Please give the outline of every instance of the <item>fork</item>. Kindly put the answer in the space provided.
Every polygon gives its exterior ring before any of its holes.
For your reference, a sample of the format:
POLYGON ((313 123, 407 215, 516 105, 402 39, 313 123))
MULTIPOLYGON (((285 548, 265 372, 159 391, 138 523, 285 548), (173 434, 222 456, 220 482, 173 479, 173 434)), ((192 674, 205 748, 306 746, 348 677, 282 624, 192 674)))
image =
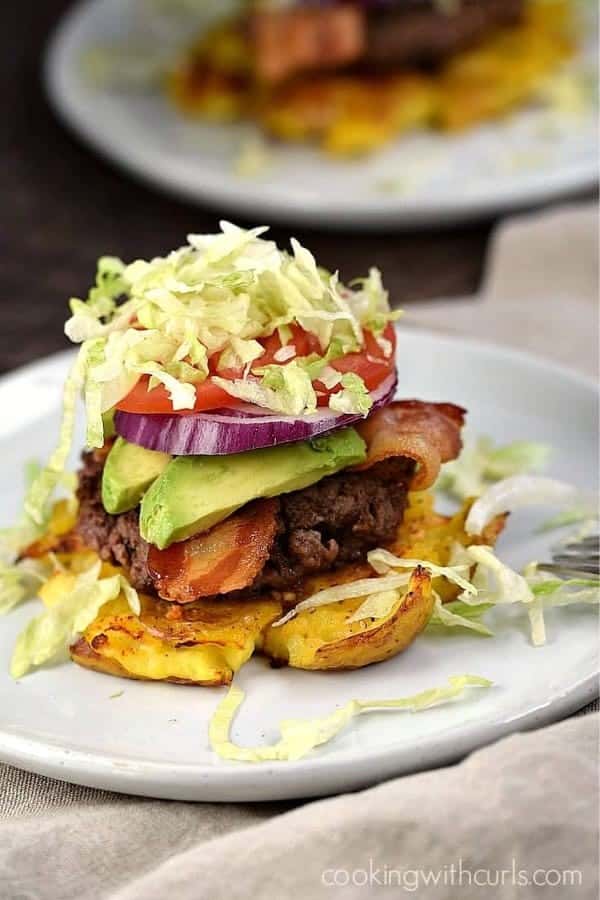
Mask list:
POLYGON ((600 533, 573 540, 554 548, 552 552, 552 562, 539 564, 538 569, 544 571, 552 573, 565 578, 589 578, 594 576, 600 580, 600 533))

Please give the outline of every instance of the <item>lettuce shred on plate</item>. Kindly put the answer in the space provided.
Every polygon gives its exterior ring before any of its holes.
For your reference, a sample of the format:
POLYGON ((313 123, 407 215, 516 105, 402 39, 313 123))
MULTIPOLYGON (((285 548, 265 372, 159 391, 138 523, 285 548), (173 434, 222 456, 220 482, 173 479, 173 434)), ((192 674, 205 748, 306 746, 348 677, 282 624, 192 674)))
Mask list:
MULTIPOLYGON (((138 260, 128 265, 113 256, 99 260, 96 282, 85 301, 73 298, 64 333, 81 348, 65 385, 63 419, 58 447, 28 493, 25 511, 39 525, 48 501, 61 477, 72 441, 76 399, 83 390, 86 409, 88 447, 102 447, 104 439, 102 414, 122 400, 142 376, 149 376, 149 389, 161 384, 167 389, 174 411, 194 408, 195 386, 209 377, 208 358, 218 354, 216 383, 233 396, 282 415, 304 415, 315 411, 317 399, 310 379, 332 359, 358 350, 364 346, 363 328, 371 331, 386 353, 383 330, 401 314, 391 311, 378 269, 349 287, 341 283, 337 275, 318 267, 311 253, 292 239, 292 253, 279 250, 274 242, 263 238, 266 227, 244 230, 224 221, 217 235, 190 235, 186 246, 150 261, 138 260), (322 352, 281 364, 268 365, 258 377, 249 372, 250 364, 264 352, 257 339, 278 331, 283 347, 291 340, 294 321, 317 338, 322 352), (243 379, 220 379, 218 372, 234 366, 244 367, 243 379)), ((372 402, 361 378, 353 373, 342 377, 342 389, 331 403, 336 412, 367 414, 372 402)))
POLYGON ((442 576, 461 587, 466 594, 475 593, 474 589, 462 575, 468 574, 468 566, 450 567, 443 567, 424 560, 399 558, 383 548, 368 552, 367 558, 370 565, 380 577, 363 579, 325 589, 300 602, 283 617, 273 624, 273 628, 283 625, 300 613, 332 603, 355 598, 365 597, 365 601, 353 615, 353 622, 372 617, 379 618, 387 616, 409 584, 411 574, 419 566, 434 576, 442 576))
POLYGON ((11 660, 10 673, 15 678, 20 678, 32 668, 56 658, 74 637, 82 632, 96 617, 102 606, 123 592, 133 612, 140 613, 139 599, 136 592, 121 574, 101 577, 102 562, 98 560, 80 574, 64 573, 64 590, 60 601, 52 605, 30 621, 18 637, 11 660))
POLYGON ((530 441, 516 441, 503 446, 495 446, 490 437, 480 436, 477 440, 465 446, 457 459, 444 465, 436 484, 437 488, 460 500, 480 496, 492 483, 514 475, 536 472, 544 467, 550 455, 550 448, 543 444, 530 441))
POLYGON ((415 712, 458 699, 470 687, 489 688, 493 683, 484 677, 467 675, 451 676, 447 686, 429 689, 412 696, 402 698, 374 700, 352 700, 325 718, 308 720, 290 719, 280 723, 281 739, 274 744, 255 747, 244 747, 237 745, 230 740, 231 726, 236 713, 244 698, 244 692, 234 683, 213 714, 209 727, 209 738, 212 749, 221 758, 234 761, 259 762, 274 760, 298 760, 315 748, 332 740, 355 716, 374 711, 391 709, 415 712))
POLYGON ((544 609, 548 607, 600 602, 600 583, 597 578, 560 578, 555 575, 550 576, 538 569, 537 563, 530 563, 521 575, 499 559, 492 548, 484 545, 463 546, 455 541, 449 565, 443 567, 424 560, 398 558, 386 550, 378 549, 368 554, 368 561, 378 576, 336 586, 320 591, 300 603, 272 626, 280 627, 298 615, 319 607, 351 599, 364 598, 350 620, 381 619, 386 618, 406 593, 410 576, 417 567, 425 568, 434 579, 444 578, 463 589, 456 601, 445 604, 434 589, 434 608, 428 627, 463 628, 493 637, 494 632, 480 620, 494 606, 521 604, 529 617, 532 643, 536 646, 544 645, 546 639, 544 609))

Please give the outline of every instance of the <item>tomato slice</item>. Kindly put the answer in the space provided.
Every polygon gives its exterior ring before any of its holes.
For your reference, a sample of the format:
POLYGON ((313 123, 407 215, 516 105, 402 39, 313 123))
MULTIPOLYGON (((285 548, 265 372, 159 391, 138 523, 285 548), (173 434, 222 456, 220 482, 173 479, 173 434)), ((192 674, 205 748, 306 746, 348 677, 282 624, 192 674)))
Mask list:
MULTIPOLYGON (((148 391, 148 376, 143 376, 126 397, 117 404, 117 409, 126 412, 142 414, 153 414, 184 415, 221 408, 235 408, 240 402, 214 383, 210 374, 207 379, 196 387, 196 401, 192 410, 173 410, 168 392, 162 384, 148 391)), ((383 336, 392 343, 393 353, 387 358, 371 332, 365 332, 365 349, 333 361, 330 366, 342 373, 354 372, 361 377, 369 391, 375 390, 393 370, 395 363, 395 330, 390 323, 386 328, 383 336)), ((320 350, 316 337, 293 324, 291 345, 295 348, 297 357, 307 356, 320 350)), ((266 351, 253 365, 262 366, 279 363, 275 355, 282 348, 278 333, 274 333, 261 341, 266 351)), ((340 390, 340 385, 329 390, 318 381, 313 384, 320 395, 318 401, 321 406, 327 405, 329 395, 340 390)), ((218 373, 222 377, 230 379, 242 377, 242 371, 232 369, 218 373)), ((211 360, 211 372, 217 360, 211 360)))
MULTIPOLYGON (((291 327, 292 337, 288 345, 295 347, 295 357, 302 357, 310 355, 312 353, 320 353, 320 346, 316 336, 306 331, 300 325, 294 324, 291 327)), ((285 364, 278 361, 275 357, 276 353, 283 347, 276 329, 268 338, 261 340, 266 352, 254 364, 264 366, 272 364, 285 364)))
POLYGON ((148 376, 143 376, 126 397, 117 404, 117 409, 125 412, 143 414, 188 414, 220 408, 230 408, 239 405, 239 401, 231 396, 220 387, 212 382, 210 377, 196 389, 196 401, 193 409, 173 410, 169 394, 162 384, 148 391, 148 376))
MULTIPOLYGON (((365 331, 365 348, 360 352, 349 354, 331 362, 331 367, 337 371, 344 374, 352 372, 361 377, 369 391, 373 391, 388 377, 395 367, 395 359, 396 337, 394 327, 389 323, 382 336, 392 344, 392 352, 389 357, 385 356, 375 337, 371 332, 365 331)), ((314 387, 325 396, 319 396, 318 403, 322 407, 328 404, 330 394, 340 391, 342 386, 337 386, 329 391, 320 383, 316 382, 314 387)))

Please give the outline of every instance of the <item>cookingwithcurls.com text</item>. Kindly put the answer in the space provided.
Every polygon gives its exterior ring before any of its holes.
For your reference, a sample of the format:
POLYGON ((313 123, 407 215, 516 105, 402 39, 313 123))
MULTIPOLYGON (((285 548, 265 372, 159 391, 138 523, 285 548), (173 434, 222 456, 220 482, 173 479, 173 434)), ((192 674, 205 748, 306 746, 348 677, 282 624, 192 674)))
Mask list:
POLYGON ((460 859, 437 869, 401 867, 379 864, 370 857, 366 864, 357 868, 335 867, 324 869, 321 874, 321 882, 325 887, 341 889, 348 887, 389 887, 415 893, 419 888, 478 887, 485 888, 503 886, 526 887, 530 886, 556 888, 575 888, 583 886, 583 873, 579 869, 533 868, 524 867, 514 857, 509 868, 474 868, 460 859))

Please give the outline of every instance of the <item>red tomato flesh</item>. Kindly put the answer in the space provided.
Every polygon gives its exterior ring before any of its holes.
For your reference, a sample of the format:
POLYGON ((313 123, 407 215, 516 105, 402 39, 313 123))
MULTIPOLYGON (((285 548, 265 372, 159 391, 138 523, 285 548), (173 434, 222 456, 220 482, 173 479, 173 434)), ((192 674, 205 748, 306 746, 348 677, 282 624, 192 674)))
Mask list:
MULTIPOLYGON (((128 413, 184 415, 221 408, 234 408, 240 405, 240 401, 230 395, 213 381, 211 374, 207 379, 196 387, 196 401, 193 409, 173 410, 169 394, 162 384, 148 391, 148 376, 143 376, 126 397, 117 404, 117 409, 128 413)), ((393 370, 395 363, 395 331, 390 323, 386 328, 383 336, 392 343, 393 352, 387 359, 372 333, 365 331, 365 346, 363 350, 332 361, 331 366, 341 373, 353 372, 362 378, 369 392, 375 390, 393 370)), ((318 342, 315 336, 305 331, 297 325, 293 325, 291 345, 295 348, 297 358, 320 352, 318 342)), ((282 346, 278 333, 274 332, 271 336, 261 340, 266 352, 252 364, 257 367, 279 363, 275 356, 282 346)), ((330 390, 316 380, 314 387, 321 395, 318 400, 319 405, 327 405, 329 395, 340 390, 340 385, 330 390)), ((229 380, 242 377, 243 370, 230 369, 218 373, 229 380)), ((219 353, 209 359, 209 370, 215 374, 219 353)))

